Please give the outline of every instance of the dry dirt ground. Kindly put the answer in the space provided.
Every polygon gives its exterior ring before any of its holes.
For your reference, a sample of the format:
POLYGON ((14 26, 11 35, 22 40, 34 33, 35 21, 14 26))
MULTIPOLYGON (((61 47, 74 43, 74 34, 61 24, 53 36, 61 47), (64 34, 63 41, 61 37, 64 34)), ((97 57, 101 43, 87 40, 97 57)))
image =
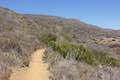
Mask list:
POLYGON ((30 66, 26 68, 18 69, 14 70, 14 71, 11 77, 10 76, 10 80, 49 80, 49 76, 48 65, 43 62, 44 51, 46 50, 42 49, 39 49, 41 50, 37 50, 37 51, 33 53, 31 61, 29 65, 30 66))

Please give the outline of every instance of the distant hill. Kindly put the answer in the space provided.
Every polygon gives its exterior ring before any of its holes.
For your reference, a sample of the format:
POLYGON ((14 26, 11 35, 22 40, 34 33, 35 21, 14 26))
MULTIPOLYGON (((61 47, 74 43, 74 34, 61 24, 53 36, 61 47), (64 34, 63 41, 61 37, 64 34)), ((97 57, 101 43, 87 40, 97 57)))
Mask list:
POLYGON ((24 14, 20 14, 6 8, 4 8, 0 7, 0 80, 8 80, 12 72, 12 68, 15 67, 26 67, 28 66, 30 57, 32 53, 36 50, 44 47, 47 48, 46 55, 46 60, 50 65, 50 70, 53 74, 53 80, 105 80, 119 80, 120 70, 118 66, 120 64, 116 62, 119 61, 120 53, 120 32, 119 30, 115 30, 105 29, 74 19, 68 19, 61 17, 45 15, 24 14), (72 56, 76 53, 79 53, 76 57, 72 56), (110 55, 112 57, 107 57, 106 54, 110 55), (78 45, 82 45, 86 47, 81 47, 78 45), (83 55, 81 51, 85 52, 85 56, 83 52, 83 55), (72 51, 77 51, 75 52, 71 54, 72 51), (92 64, 95 64, 94 68, 92 64), (93 62, 88 62, 91 60, 93 62), (74 49, 71 51, 70 49, 74 49), (69 57, 68 53, 70 53, 69 57), (95 66, 96 64, 98 67, 95 66), (109 76, 110 78, 106 77, 109 76), (95 54, 92 53, 97 53, 95 54), (102 56, 100 55, 103 54, 102 56))

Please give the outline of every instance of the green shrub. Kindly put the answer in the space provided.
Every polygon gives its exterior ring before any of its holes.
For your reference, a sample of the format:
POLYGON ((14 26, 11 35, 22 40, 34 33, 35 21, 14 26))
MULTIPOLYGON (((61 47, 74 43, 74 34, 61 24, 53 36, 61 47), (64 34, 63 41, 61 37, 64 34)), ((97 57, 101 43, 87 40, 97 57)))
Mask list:
POLYGON ((51 41, 56 41, 57 38, 56 35, 52 34, 45 34, 44 36, 43 34, 42 41, 43 42, 48 45, 51 41))
POLYGON ((52 41, 53 42, 50 42, 49 46, 53 48, 53 50, 57 51, 58 52, 65 58, 69 55, 70 55, 74 58, 79 61, 84 61, 89 64, 95 65, 96 63, 96 58, 95 57, 90 50, 86 48, 82 45, 69 44, 69 43, 56 42, 52 41))
POLYGON ((49 46, 53 48, 53 50, 58 52, 59 53, 65 58, 69 55, 73 56, 71 57, 77 60, 78 61, 82 61, 88 64, 93 65, 98 65, 98 64, 110 66, 119 66, 119 61, 116 59, 112 57, 106 53, 94 51, 91 50, 86 47, 85 47, 82 45, 73 44, 61 42, 57 42, 51 41, 49 44, 49 46))
POLYGON ((119 60, 117 60, 106 53, 95 51, 94 50, 94 54, 98 60, 100 64, 104 65, 113 66, 119 66, 119 60))
POLYGON ((119 66, 119 61, 116 59, 112 57, 106 53, 95 51, 88 48, 82 45, 68 43, 66 42, 60 42, 56 41, 56 36, 49 34, 51 35, 48 35, 44 37, 44 41, 47 45, 47 46, 51 47, 54 51, 58 52, 59 54, 65 58, 69 58, 67 57, 73 58, 78 61, 82 61, 88 64, 93 65, 98 65, 98 64, 110 66, 119 66))

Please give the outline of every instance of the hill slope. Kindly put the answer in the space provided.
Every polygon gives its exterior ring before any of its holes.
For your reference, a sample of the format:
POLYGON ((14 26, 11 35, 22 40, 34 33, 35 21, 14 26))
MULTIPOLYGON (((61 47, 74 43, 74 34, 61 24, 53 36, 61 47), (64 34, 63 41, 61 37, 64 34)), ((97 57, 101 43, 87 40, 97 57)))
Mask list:
POLYGON ((120 74, 118 65, 117 60, 119 60, 120 54, 120 33, 119 31, 103 29, 77 20, 71 19, 67 19, 59 17, 42 15, 27 15, 19 14, 15 12, 5 8, 0 8, 0 68, 0 80, 8 80, 12 72, 12 67, 23 67, 28 66, 31 55, 35 50, 45 47, 49 49, 46 52, 45 60, 49 63, 50 69, 50 71, 53 75, 53 80, 80 80, 78 79, 89 80, 119 80, 119 76, 120 74), (87 55, 82 54, 81 50, 82 51, 87 55), (76 54, 78 56, 73 56, 73 54, 76 54), (102 56, 100 55, 104 53, 106 53, 102 56), (73 49, 72 52, 69 50, 73 49), (83 45, 82 47, 78 45, 83 45), (107 57, 109 55, 112 57, 107 57), (91 64, 95 64, 94 66, 91 64), (105 55, 108 54, 107 56, 105 55))

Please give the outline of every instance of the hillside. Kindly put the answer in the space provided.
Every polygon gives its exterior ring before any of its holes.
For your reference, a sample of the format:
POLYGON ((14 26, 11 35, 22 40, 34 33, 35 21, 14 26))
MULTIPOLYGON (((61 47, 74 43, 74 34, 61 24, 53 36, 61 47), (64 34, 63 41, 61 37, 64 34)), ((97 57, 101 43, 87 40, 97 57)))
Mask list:
POLYGON ((47 49, 45 55, 45 60, 49 65, 49 71, 53 74, 52 79, 53 80, 106 80, 119 80, 120 76, 119 58, 120 56, 120 32, 119 30, 115 30, 103 29, 99 27, 89 24, 87 24, 78 20, 72 19, 66 19, 61 17, 51 16, 44 15, 20 14, 8 9, 0 7, 0 80, 9 80, 10 76, 12 72, 12 68, 17 67, 21 68, 23 67, 27 67, 29 66, 29 62, 31 58, 32 53, 38 49, 42 48, 46 48, 47 49))

